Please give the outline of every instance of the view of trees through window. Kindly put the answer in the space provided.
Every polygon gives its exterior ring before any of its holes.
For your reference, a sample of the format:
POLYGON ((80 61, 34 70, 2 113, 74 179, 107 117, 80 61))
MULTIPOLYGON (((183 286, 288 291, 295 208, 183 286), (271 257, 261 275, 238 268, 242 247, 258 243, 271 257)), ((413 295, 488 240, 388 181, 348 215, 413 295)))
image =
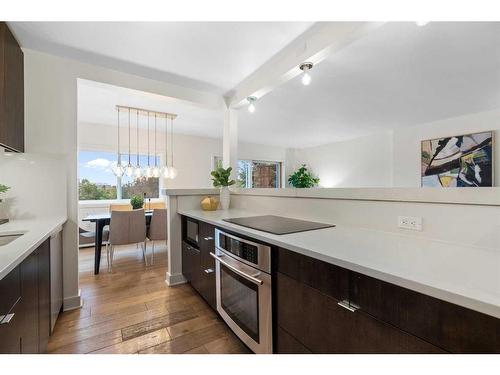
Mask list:
MULTIPOLYGON (((109 152, 79 151, 79 200, 86 200, 125 199, 130 199, 133 195, 146 195, 147 198, 159 198, 159 178, 151 178, 141 177, 137 179, 125 175, 120 178, 115 176, 112 169, 117 165, 117 155, 109 152)), ((139 155, 139 162, 142 167, 147 166, 148 162, 148 155, 139 155)), ((128 164, 128 155, 121 155, 122 164, 128 164)), ((149 164, 154 167, 155 161, 154 156, 150 156, 149 164)), ((137 162, 135 154, 131 159, 131 164, 135 165, 137 162)), ((159 156, 156 161, 159 166, 160 164, 159 156)))
MULTIPOLYGON (((273 161, 247 160, 238 160, 237 185, 244 188, 281 188, 281 162, 273 161)), ((216 157, 216 163, 221 164, 222 161, 220 157, 216 157)))

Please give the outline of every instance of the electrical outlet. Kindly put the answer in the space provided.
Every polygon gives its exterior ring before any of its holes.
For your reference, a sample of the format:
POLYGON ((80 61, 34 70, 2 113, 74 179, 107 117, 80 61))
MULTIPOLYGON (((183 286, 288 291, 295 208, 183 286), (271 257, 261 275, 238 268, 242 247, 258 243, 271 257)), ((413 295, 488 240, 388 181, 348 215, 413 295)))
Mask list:
POLYGON ((422 218, 420 217, 415 217, 399 216, 398 219, 398 227, 400 228, 413 230, 418 231, 422 231, 422 218))

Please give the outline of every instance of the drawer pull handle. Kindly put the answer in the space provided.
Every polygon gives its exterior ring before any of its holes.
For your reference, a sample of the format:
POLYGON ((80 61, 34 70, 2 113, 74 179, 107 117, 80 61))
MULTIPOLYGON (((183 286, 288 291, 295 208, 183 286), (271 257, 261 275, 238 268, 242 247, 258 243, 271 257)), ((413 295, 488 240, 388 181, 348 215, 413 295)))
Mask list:
POLYGON ((12 313, 5 315, 1 315, 0 318, 0 324, 6 324, 10 323, 10 321, 14 318, 15 314, 16 313, 12 313))
POLYGON ((210 241, 214 239, 213 237, 204 237, 205 242, 206 241, 210 241))
POLYGON ((215 271, 211 268, 207 268, 209 269, 205 269, 204 271, 206 274, 210 274, 214 272, 215 271))
POLYGON ((343 301, 338 302, 338 305, 352 312, 354 312, 359 309, 359 306, 357 306, 351 303, 347 300, 343 300, 343 301))

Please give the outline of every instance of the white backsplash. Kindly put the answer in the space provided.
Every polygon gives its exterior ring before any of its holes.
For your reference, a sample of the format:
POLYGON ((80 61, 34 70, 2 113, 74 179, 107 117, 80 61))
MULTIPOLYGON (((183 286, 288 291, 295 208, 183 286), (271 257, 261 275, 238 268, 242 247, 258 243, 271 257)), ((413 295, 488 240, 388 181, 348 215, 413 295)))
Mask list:
POLYGON ((8 153, 3 153, 0 149, 0 183, 11 187, 0 204, 0 218, 17 219, 67 215, 66 165, 61 157, 49 155, 8 153))

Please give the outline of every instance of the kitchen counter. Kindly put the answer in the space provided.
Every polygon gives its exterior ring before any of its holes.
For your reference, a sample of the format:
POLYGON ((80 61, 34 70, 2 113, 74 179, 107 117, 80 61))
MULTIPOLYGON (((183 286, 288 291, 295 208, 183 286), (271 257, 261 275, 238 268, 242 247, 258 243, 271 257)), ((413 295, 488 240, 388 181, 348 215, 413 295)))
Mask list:
POLYGON ((194 218, 243 235, 339 266, 440 299, 496 317, 500 319, 500 248, 491 248, 468 246, 441 241, 400 234, 339 225, 335 227, 305 232, 283 235, 275 235, 243 227, 223 221, 224 218, 230 218, 261 215, 266 213, 243 210, 211 211, 193 210, 178 210, 179 214, 194 218))
POLYGON ((12 220, 8 223, 0 225, 0 233, 14 233, 25 232, 24 235, 18 238, 6 245, 0 247, 0 280, 24 260, 28 256, 44 241, 54 233, 59 231, 68 218, 59 216, 57 217, 52 217, 33 219, 12 220))

